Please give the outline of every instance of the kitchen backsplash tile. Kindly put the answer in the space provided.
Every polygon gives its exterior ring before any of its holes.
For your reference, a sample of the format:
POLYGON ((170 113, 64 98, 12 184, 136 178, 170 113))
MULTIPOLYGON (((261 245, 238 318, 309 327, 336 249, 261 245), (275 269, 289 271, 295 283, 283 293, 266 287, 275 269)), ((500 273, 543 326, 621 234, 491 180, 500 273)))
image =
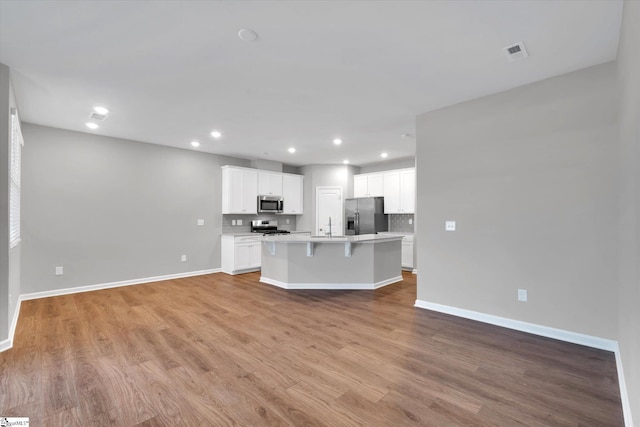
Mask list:
POLYGON ((222 232, 223 234, 251 232, 250 227, 252 220, 277 220, 279 229, 294 231, 296 230, 296 215, 290 215, 262 214, 252 215, 227 214, 223 215, 222 232), (237 220, 239 219, 243 221, 241 226, 236 225, 232 225, 232 220, 237 220), (289 220, 289 224, 287 224, 287 220, 289 220))
POLYGON ((389 231, 410 233, 414 233, 414 214, 389 214, 388 217, 389 227, 389 231), (409 223, 411 219, 411 224, 409 223))

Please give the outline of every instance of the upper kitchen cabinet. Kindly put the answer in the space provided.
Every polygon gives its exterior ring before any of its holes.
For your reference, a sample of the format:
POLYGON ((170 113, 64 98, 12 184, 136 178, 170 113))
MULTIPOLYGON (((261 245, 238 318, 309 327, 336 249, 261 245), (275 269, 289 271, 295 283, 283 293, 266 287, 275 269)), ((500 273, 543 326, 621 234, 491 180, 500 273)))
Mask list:
POLYGON ((303 213, 303 176, 299 175, 286 174, 282 174, 282 193, 284 204, 282 214, 291 214, 298 215, 303 213))
POLYGON ((368 174, 354 175, 354 197, 375 197, 384 195, 384 186, 383 182, 384 177, 384 173, 372 173, 368 174))
POLYGON ((258 195, 283 196, 283 174, 278 172, 258 171, 258 195))
POLYGON ((413 214, 415 211, 415 169, 408 169, 389 171, 384 173, 384 212, 387 214, 413 214))
POLYGON ((254 169, 241 168, 230 166, 222 166, 222 214, 257 214, 258 179, 258 171, 254 169))

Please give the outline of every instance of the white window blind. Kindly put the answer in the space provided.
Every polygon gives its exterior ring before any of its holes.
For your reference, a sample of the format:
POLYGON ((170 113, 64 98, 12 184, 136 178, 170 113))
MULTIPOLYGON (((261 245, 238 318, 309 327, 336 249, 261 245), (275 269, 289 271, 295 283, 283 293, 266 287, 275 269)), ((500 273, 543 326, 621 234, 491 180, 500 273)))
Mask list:
POLYGON ((21 238, 20 225, 21 186, 21 157, 22 147, 24 143, 21 132, 19 119, 17 109, 11 108, 11 136, 10 159, 9 224, 9 248, 12 249, 19 243, 21 238))

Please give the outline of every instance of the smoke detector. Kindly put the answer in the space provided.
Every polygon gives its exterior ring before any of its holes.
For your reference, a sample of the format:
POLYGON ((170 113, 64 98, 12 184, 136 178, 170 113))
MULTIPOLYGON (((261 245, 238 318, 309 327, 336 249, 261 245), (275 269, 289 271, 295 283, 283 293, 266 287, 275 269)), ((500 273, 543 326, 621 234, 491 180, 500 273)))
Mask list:
POLYGON ((527 58, 528 54, 525 47, 524 42, 520 42, 503 48, 503 52, 504 52, 508 62, 515 62, 527 58))

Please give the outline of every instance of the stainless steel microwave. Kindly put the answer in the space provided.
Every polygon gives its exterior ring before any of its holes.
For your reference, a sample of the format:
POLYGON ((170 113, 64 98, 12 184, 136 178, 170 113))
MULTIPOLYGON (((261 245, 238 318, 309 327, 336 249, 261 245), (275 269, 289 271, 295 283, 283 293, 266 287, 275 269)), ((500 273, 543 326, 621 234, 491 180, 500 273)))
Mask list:
POLYGON ((281 213, 283 210, 283 206, 284 202, 282 197, 278 196, 259 195, 257 198, 257 211, 260 213, 281 213))

